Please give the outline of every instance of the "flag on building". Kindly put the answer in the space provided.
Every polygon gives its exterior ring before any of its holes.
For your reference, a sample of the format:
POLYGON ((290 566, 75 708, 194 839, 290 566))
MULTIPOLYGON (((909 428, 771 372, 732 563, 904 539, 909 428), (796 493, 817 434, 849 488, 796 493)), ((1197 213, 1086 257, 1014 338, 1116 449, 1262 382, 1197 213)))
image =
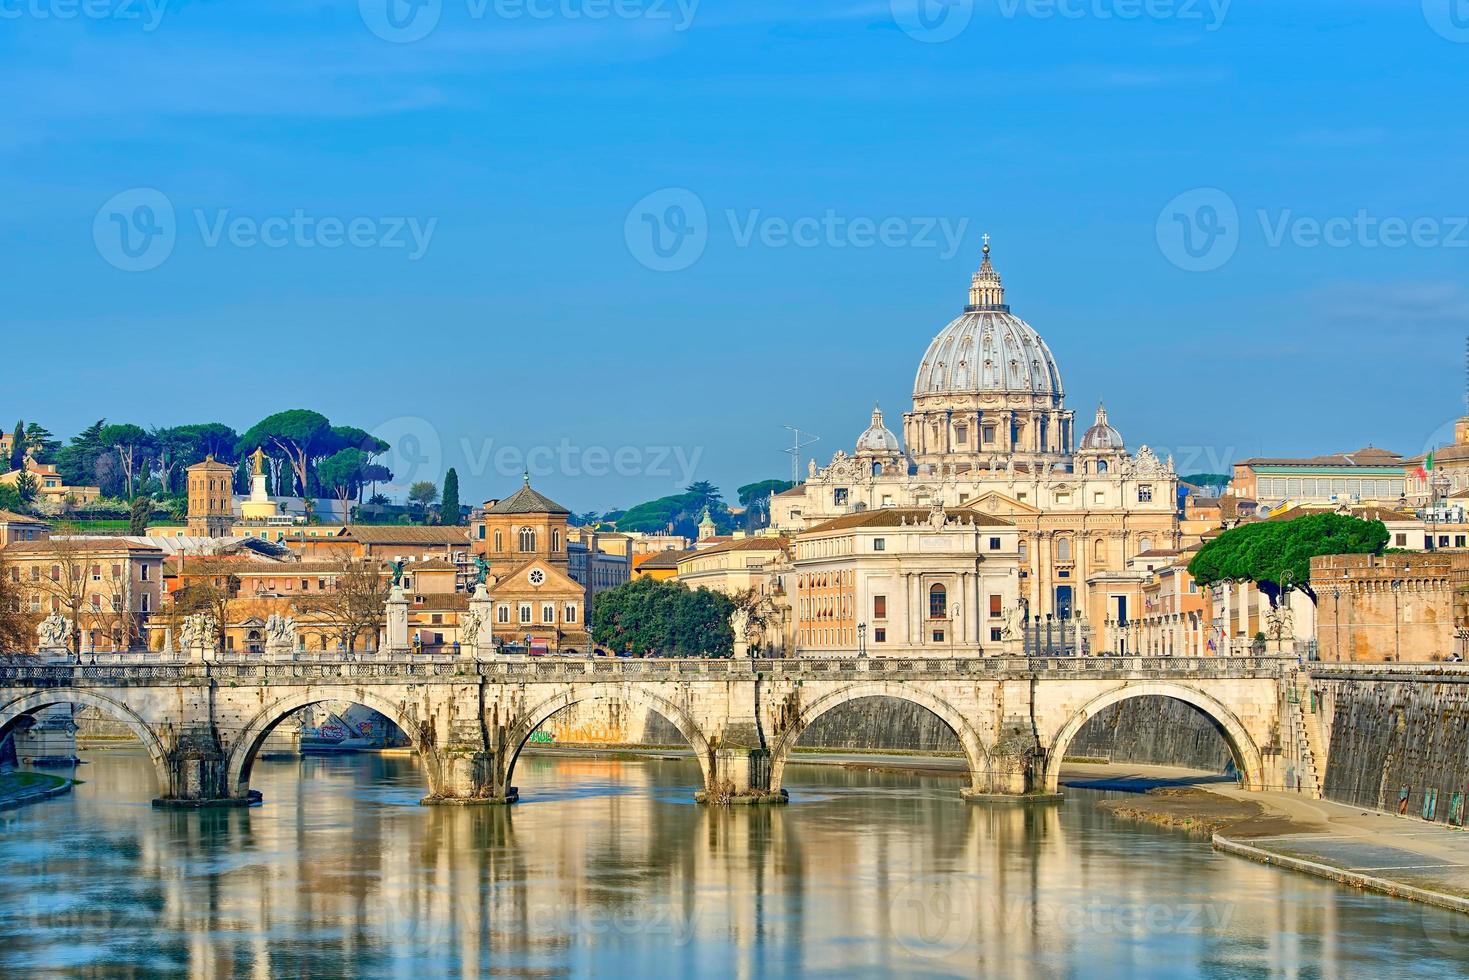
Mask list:
POLYGON ((1424 464, 1418 468, 1417 475, 1420 480, 1426 480, 1433 469, 1433 453, 1429 452, 1426 457, 1424 464))

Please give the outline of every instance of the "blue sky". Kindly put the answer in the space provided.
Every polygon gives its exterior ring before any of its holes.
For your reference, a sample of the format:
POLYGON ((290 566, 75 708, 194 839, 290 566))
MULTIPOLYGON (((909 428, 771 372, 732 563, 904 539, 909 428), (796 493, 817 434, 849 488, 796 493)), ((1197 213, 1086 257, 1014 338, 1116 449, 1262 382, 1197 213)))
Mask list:
POLYGON ((13 368, 0 410, 67 435, 100 416, 152 425, 218 419, 242 428, 279 407, 308 407, 393 437, 405 476, 456 466, 470 498, 504 495, 529 456, 538 486, 577 510, 631 504, 699 477, 726 488, 789 471, 787 422, 822 435, 818 456, 851 445, 878 400, 896 430, 926 343, 959 310, 986 231, 1013 305, 1052 345, 1074 410, 1087 418, 1101 397, 1128 441, 1174 452, 1186 469, 1211 469, 1243 455, 1314 453, 1374 444, 1416 453, 1462 411, 1469 302, 1469 148, 1462 97, 1469 66, 1469 0, 1057 0, 807 0, 425 0, 419 9, 391 0, 88 0, 7 0, 0 4, 0 48, 8 90, 0 121, 10 219, 0 234, 0 301, 13 368))

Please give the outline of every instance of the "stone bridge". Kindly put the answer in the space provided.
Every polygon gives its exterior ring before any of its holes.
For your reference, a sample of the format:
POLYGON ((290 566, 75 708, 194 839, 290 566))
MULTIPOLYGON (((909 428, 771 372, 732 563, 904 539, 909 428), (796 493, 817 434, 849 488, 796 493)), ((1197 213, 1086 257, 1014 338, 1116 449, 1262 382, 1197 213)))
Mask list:
POLYGON ((1184 700, 1209 717, 1228 743, 1245 786, 1257 789, 1282 786, 1294 769, 1287 693, 1296 662, 1279 658, 867 658, 787 660, 471 659, 161 662, 155 657, 121 655, 101 665, 11 665, 0 667, 0 735, 42 707, 67 703, 96 707, 127 725, 145 745, 157 769, 160 805, 199 806, 246 804, 260 797, 250 789, 251 765, 272 727, 303 707, 327 701, 355 702, 380 712, 408 734, 427 778, 426 804, 513 803, 515 762, 533 732, 555 713, 580 702, 604 698, 658 712, 680 731, 698 759, 704 783, 700 798, 712 802, 779 802, 788 755, 806 729, 824 713, 858 699, 880 697, 912 702, 933 713, 955 733, 969 763, 968 799, 1043 797, 1056 792, 1065 749, 1089 717, 1129 697, 1158 696, 1184 700))

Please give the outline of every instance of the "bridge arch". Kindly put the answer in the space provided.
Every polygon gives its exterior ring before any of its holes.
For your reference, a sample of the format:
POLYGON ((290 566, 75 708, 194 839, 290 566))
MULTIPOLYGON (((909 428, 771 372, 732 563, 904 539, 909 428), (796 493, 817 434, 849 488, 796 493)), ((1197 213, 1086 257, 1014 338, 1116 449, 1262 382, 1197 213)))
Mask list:
POLYGON ((685 710, 673 702, 636 684, 592 684, 578 686, 546 699, 532 708, 510 730, 506 738, 507 755, 504 768, 503 785, 507 792, 512 785, 513 771, 521 753, 533 733, 545 722, 562 710, 585 701, 598 700, 618 700, 656 712, 676 727, 692 748, 698 761, 705 788, 709 787, 713 749, 703 732, 685 710))
POLYGON ((387 699, 360 688, 340 691, 315 689, 294 694, 266 705, 250 720, 229 749, 226 764, 226 786, 233 798, 243 798, 248 794, 251 770, 256 757, 267 736, 284 719, 303 708, 329 701, 338 701, 361 705, 383 714, 408 736, 425 769, 431 795, 438 793, 441 783, 440 761, 435 745, 423 738, 415 717, 387 699))
POLYGON ((978 734, 958 709, 944 700, 916 686, 890 682, 868 682, 849 685, 825 695, 802 707, 796 720, 777 739, 772 749, 770 791, 777 792, 782 788, 783 772, 790 753, 801 736, 818 718, 836 708, 860 699, 880 697, 908 702, 927 709, 953 731, 963 749, 969 769, 971 783, 969 789, 975 792, 986 792, 991 760, 978 734))
POLYGON ((20 718, 48 707, 63 704, 82 705, 98 709, 126 725, 138 738, 147 751, 154 765, 160 798, 173 795, 172 776, 167 760, 167 753, 159 737, 140 716, 124 703, 94 692, 75 688, 55 688, 39 691, 13 700, 0 707, 0 737, 7 733, 20 718))
POLYGON ((1044 790, 1050 793, 1058 792, 1062 763, 1069 745, 1087 721, 1107 707, 1131 699, 1150 696, 1164 697, 1182 701, 1199 710, 1216 726, 1229 748, 1237 768, 1242 775, 1245 789, 1261 789, 1264 784, 1264 766, 1259 750, 1238 716, 1216 698, 1200 690, 1184 685, 1165 682, 1147 682, 1119 686, 1092 699, 1072 714, 1049 743, 1044 790))

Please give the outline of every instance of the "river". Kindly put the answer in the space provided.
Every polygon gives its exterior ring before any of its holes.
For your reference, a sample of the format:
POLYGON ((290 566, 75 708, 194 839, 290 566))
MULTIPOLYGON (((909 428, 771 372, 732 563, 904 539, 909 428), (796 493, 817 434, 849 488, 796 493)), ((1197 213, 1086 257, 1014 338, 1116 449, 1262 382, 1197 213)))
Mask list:
POLYGON ((629 978, 672 976, 908 975, 1253 977, 1458 976, 1467 970, 1464 917, 1225 857, 1179 833, 1127 824, 1095 808, 1096 791, 1070 790, 1065 806, 1027 810, 965 805, 954 779, 791 764, 789 807, 709 809, 691 803, 699 770, 691 759, 622 761, 526 755, 516 770, 523 802, 508 808, 419 807, 425 784, 415 757, 367 755, 256 763, 252 780, 266 804, 249 810, 155 811, 153 770, 140 749, 86 752, 74 793, 0 815, 0 973, 5 976, 384 977, 608 975, 629 978))

